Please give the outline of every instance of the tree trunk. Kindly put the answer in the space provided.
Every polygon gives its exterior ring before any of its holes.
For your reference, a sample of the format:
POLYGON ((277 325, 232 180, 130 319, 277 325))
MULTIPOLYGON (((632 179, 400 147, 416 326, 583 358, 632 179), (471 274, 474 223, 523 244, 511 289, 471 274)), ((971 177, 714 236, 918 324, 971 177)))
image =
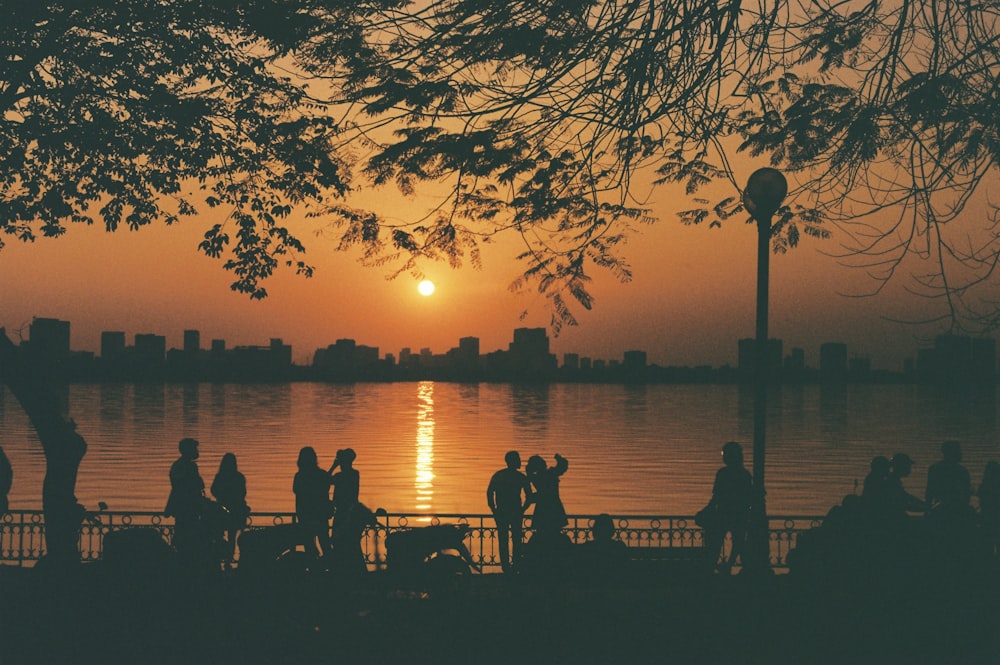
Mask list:
POLYGON ((0 382, 6 384, 24 409, 40 440, 46 459, 46 472, 42 492, 43 511, 45 518, 46 557, 50 563, 71 564, 79 562, 78 532, 86 511, 74 495, 79 466, 86 452, 86 442, 76 431, 74 422, 62 413, 58 399, 45 378, 44 368, 8 338, 4 329, 0 327, 0 382))

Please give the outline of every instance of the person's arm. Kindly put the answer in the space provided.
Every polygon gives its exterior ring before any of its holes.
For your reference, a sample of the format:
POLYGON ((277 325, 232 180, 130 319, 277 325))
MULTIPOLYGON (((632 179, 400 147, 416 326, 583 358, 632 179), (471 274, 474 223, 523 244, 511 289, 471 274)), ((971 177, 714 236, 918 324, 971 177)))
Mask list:
POLYGON ((562 475, 567 471, 568 467, 568 460, 560 455, 561 454, 555 453, 556 464, 554 468, 553 467, 553 472, 558 476, 562 475))
POLYGON ((931 507, 930 503, 922 500, 914 495, 907 492, 905 494, 907 503, 906 508, 906 512, 923 512, 929 510, 931 507))
POLYGON ((491 478, 486 491, 486 496, 487 504, 491 511, 492 512, 496 513, 495 496, 495 489, 496 475, 494 474, 491 478))

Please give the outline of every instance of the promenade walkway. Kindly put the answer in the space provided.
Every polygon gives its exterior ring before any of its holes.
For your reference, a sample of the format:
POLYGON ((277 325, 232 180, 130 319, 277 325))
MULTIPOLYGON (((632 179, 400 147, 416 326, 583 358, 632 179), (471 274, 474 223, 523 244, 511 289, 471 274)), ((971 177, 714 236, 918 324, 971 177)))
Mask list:
POLYGON ((348 581, 327 573, 313 574, 301 572, 255 578, 236 571, 199 576, 169 575, 117 576, 97 565, 67 573, 0 565, 1 663, 240 663, 297 663, 602 664, 606 663, 881 664, 997 663, 1000 658, 1000 631, 996 630, 1000 589, 996 576, 903 579, 888 573, 877 585, 827 585, 793 574, 758 577, 709 575, 661 579, 653 576, 612 584, 586 579, 558 582, 493 574, 468 576, 463 583, 417 589, 398 584, 386 570, 348 581))

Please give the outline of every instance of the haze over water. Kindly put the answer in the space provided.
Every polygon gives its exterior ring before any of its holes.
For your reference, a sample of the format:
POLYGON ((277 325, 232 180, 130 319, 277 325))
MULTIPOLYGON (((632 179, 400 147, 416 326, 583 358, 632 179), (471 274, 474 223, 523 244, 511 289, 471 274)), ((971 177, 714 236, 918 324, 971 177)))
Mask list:
MULTIPOLYGON (((708 501, 723 442, 736 439, 745 445, 748 469, 752 466, 753 390, 730 385, 638 385, 564 384, 538 385, 422 383, 315 384, 75 385, 68 388, 69 413, 90 445, 77 484, 77 498, 90 509, 104 500, 112 510, 162 511, 169 489, 168 472, 181 437, 191 436, 201 440, 200 471, 209 486, 224 452, 235 452, 248 483, 248 501, 255 511, 293 511, 291 486, 298 450, 307 444, 316 448, 322 466, 329 466, 338 448, 354 447, 362 480, 361 500, 370 506, 405 513, 486 513, 485 489, 491 474, 502 466, 506 450, 543 455, 551 465, 557 451, 571 461, 561 486, 564 503, 571 514, 692 515, 708 501)), ((865 478, 872 455, 907 451, 916 462, 906 488, 922 497, 927 467, 937 459, 943 439, 958 439, 977 487, 987 460, 999 459, 996 392, 956 394, 913 385, 859 385, 838 389, 809 385, 782 388, 771 397, 767 443, 768 511, 772 514, 823 514, 865 478)), ((13 509, 40 508, 44 459, 40 445, 17 401, 5 390, 0 408, 0 439, 16 473, 10 500, 13 509)))

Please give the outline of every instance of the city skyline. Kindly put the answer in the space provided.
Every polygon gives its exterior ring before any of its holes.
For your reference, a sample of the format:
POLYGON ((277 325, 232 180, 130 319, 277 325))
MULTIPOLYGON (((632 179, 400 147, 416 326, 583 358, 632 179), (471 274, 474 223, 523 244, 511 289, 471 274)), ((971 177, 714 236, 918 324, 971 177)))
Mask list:
MULTIPOLYGON (((21 343, 29 342, 55 357, 71 354, 85 355, 105 361, 121 360, 126 352, 169 364, 184 355, 188 365, 200 354, 237 353, 247 359, 255 353, 279 357, 278 366, 319 368, 337 363, 332 358, 346 353, 365 358, 365 363, 404 367, 412 361, 426 369, 450 366, 457 356, 480 359, 513 351, 517 346, 532 347, 531 354, 551 356, 552 368, 589 369, 615 368, 624 365, 671 368, 746 369, 753 366, 754 340, 748 337, 734 340, 738 362, 721 364, 662 365, 649 359, 645 349, 624 349, 615 357, 594 358, 571 350, 556 352, 551 349, 551 339, 546 328, 519 327, 512 330, 512 340, 505 348, 481 349, 479 336, 468 335, 458 339, 454 345, 445 350, 409 346, 388 350, 351 338, 339 338, 310 352, 306 362, 296 362, 292 345, 279 337, 268 337, 267 344, 231 345, 222 338, 203 338, 199 329, 184 329, 180 345, 169 345, 167 335, 156 332, 102 331, 100 349, 80 349, 72 344, 72 321, 46 317, 34 317, 21 343)), ((955 355, 954 350, 947 350, 949 339, 970 340, 975 349, 979 340, 985 340, 986 346, 978 344, 979 350, 972 351, 977 366, 990 354, 995 371, 995 340, 989 337, 975 338, 945 336, 936 338, 933 346, 914 349, 900 370, 889 370, 878 365, 875 358, 852 351, 846 343, 827 339, 812 356, 802 346, 771 337, 769 365, 796 370, 815 370, 828 363, 823 357, 832 351, 844 367, 865 372, 912 373, 919 363, 927 364, 926 355, 944 348, 947 355, 955 355)))
MULTIPOLYGON (((13 333, 36 316, 71 319, 74 323, 74 341, 82 348, 97 349, 102 329, 163 330, 178 336, 184 328, 199 328, 206 337, 226 338, 236 344, 253 344, 274 336, 293 342, 296 363, 333 337, 363 339, 386 350, 409 346, 445 349, 463 334, 476 333, 486 347, 499 348, 509 330, 521 326, 549 328, 557 354, 570 350, 592 357, 612 357, 629 348, 643 348, 657 365, 735 364, 737 354, 731 340, 754 335, 755 230, 752 224, 733 223, 724 229, 682 226, 673 216, 678 203, 650 203, 660 223, 640 229, 625 250, 633 271, 631 283, 621 283, 609 273, 593 273, 593 309, 573 308, 579 323, 553 334, 547 300, 534 292, 515 294, 508 289, 521 268, 509 258, 519 250, 515 239, 500 239, 484 250, 481 271, 467 266, 456 270, 435 262, 419 266, 418 276, 406 273, 387 281, 387 269, 361 266, 356 253, 337 251, 332 240, 316 234, 307 244, 317 273, 310 280, 281 269, 266 283, 270 295, 260 302, 229 290, 232 275, 196 249, 206 220, 111 234, 98 227, 74 226, 62 238, 41 238, 31 244, 9 243, 0 253, 0 279, 11 286, 0 303, 0 323, 13 333), (432 296, 421 296, 416 287, 424 277, 438 285, 432 296)), ((899 371, 909 350, 947 330, 945 324, 922 326, 898 322, 931 320, 933 303, 891 287, 875 298, 843 297, 872 291, 872 283, 864 271, 843 266, 835 255, 836 242, 804 238, 800 247, 771 257, 771 334, 814 352, 824 340, 842 340, 858 353, 874 358, 878 368, 899 371)), ((426 198, 406 202, 415 210, 434 203, 426 198)))

